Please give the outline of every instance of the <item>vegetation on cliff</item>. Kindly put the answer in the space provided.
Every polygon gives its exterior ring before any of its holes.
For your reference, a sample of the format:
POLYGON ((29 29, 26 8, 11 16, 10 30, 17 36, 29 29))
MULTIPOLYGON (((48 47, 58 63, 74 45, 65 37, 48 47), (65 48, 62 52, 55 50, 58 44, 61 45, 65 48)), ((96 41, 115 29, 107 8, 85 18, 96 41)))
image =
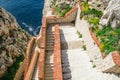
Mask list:
POLYGON ((27 43, 31 36, 26 32, 20 28, 20 27, 13 16, 5 10, 2 8, 0 8, 0 79, 2 76, 2 80, 13 80, 14 77, 16 72, 19 67, 20 62, 23 61, 27 45, 27 43))
POLYGON ((74 7, 79 0, 64 0, 58 1, 60 0, 51 0, 51 5, 50 5, 53 11, 54 16, 55 15, 58 15, 63 17, 72 7, 74 7))
POLYGON ((51 6, 53 10, 54 8, 54 14, 57 15, 62 16, 63 17, 71 8, 70 4, 65 3, 61 3, 56 5, 56 2, 58 1, 54 0, 50 2, 52 3, 51 6))

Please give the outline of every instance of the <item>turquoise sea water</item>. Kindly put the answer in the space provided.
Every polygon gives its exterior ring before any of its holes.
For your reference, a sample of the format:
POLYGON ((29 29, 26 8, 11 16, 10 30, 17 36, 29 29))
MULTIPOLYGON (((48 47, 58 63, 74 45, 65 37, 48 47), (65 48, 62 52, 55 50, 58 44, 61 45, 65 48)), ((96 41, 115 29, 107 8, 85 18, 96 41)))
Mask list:
POLYGON ((42 16, 42 12, 44 4, 44 0, 0 0, 0 6, 1 6, 11 13, 16 19, 20 26, 27 31, 32 35, 34 35, 38 34, 38 33, 40 29, 42 16))

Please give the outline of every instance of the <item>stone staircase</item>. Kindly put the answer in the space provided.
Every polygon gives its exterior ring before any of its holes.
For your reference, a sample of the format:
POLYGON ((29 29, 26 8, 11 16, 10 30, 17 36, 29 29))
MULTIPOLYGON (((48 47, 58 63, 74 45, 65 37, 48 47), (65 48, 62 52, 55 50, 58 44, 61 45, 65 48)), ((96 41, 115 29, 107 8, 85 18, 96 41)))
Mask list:
POLYGON ((53 73, 54 67, 53 62, 54 64, 53 60, 54 54, 53 56, 54 52, 54 27, 52 26, 48 26, 47 31, 46 35, 47 33, 46 40, 46 47, 45 56, 46 54, 45 59, 45 74, 44 77, 45 75, 45 80, 53 80, 53 73))
MULTIPOLYGON (((119 74, 109 73, 103 73, 102 71, 98 71, 94 64, 96 63, 100 66, 99 62, 101 61, 102 64, 102 62, 101 54, 100 53, 99 48, 96 49, 96 45, 94 43, 94 41, 87 37, 91 37, 91 35, 88 35, 90 30, 85 28, 89 28, 88 24, 79 19, 80 17, 80 7, 75 6, 75 8, 71 9, 64 17, 48 16, 42 20, 42 24, 40 41, 39 41, 41 45, 39 46, 40 50, 39 52, 40 54, 38 61, 38 68, 35 68, 35 73, 34 71, 35 77, 35 79, 33 76, 32 80, 120 80, 120 76, 119 74), (82 33, 83 38, 79 38, 78 33, 77 35, 77 30, 82 33), (82 49, 83 44, 85 44, 87 48, 87 52, 82 49), (60 25, 58 26, 59 25, 56 26, 60 28, 60 32, 59 34, 59 30, 54 27, 56 23, 60 25), (75 23, 71 23, 71 21, 75 21, 75 23), (96 60, 94 59, 99 58, 96 60), (46 30, 47 27, 47 32, 46 30), (90 47, 91 46, 92 46, 92 48, 90 47), (94 60, 93 62, 91 61, 94 60), (53 54, 54 52, 54 56, 53 54), (97 56, 96 54, 97 52, 97 56)), ((23 80, 31 80, 31 78, 36 60, 36 58, 38 55, 38 49, 33 56, 32 62, 30 66, 28 66, 29 60, 29 54, 26 58, 25 65, 25 74, 26 74, 27 71, 29 71, 27 76, 25 75, 27 78, 23 80), (31 67, 28 69, 26 68, 31 67), (36 54, 37 52, 37 56, 36 54)), ((31 48, 31 47, 28 47, 28 51, 30 54, 31 48)), ((49 0, 45 5, 49 4, 49 0)), ((105 63, 103 63, 103 64, 107 64, 105 63)), ((106 66, 101 66, 104 67, 106 66)))
MULTIPOLYGON (((59 24, 60 31, 61 47, 62 51, 61 49, 62 67, 62 71, 63 79, 60 80, 120 80, 120 76, 119 74, 111 73, 104 73, 98 70, 91 60, 90 59, 88 54, 87 51, 83 50, 82 47, 83 43, 83 39, 81 38, 79 38, 76 28, 75 29, 74 25, 67 24, 63 23, 65 24, 59 24)), ((54 76, 55 68, 56 64, 53 62, 55 62, 54 58, 55 60, 54 52, 55 54, 55 47, 54 47, 56 42, 55 41, 55 28, 53 23, 52 25, 51 25, 47 27, 46 40, 45 58, 44 73, 44 80, 57 80, 54 76)), ((38 64, 36 62, 36 66, 33 75, 32 80, 39 80, 38 77, 38 72, 39 72, 38 68, 38 64)), ((25 80, 27 80, 26 78, 25 80)))
POLYGON ((62 55, 62 60, 63 76, 63 80, 120 80, 120 75, 112 73, 105 73, 97 71, 97 70, 90 59, 89 58, 88 53, 87 55, 87 51, 85 51, 81 48, 83 44, 83 39, 78 37, 77 31, 73 25, 71 26, 65 25, 61 25, 63 26, 60 26, 61 37, 61 41, 62 55))

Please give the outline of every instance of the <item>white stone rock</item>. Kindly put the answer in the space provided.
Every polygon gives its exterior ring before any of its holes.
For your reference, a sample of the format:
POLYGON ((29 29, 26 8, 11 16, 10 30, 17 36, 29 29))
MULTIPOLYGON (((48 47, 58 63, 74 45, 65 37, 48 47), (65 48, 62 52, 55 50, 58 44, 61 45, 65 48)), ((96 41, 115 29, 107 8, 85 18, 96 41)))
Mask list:
MULTIPOLYGON (((114 28, 119 26, 120 24, 120 0, 110 0, 110 1, 106 9, 105 10, 103 15, 100 21, 100 24, 105 25, 109 25, 110 23, 113 28, 114 28)), ((107 0, 107 1, 108 1, 109 0, 107 0)))

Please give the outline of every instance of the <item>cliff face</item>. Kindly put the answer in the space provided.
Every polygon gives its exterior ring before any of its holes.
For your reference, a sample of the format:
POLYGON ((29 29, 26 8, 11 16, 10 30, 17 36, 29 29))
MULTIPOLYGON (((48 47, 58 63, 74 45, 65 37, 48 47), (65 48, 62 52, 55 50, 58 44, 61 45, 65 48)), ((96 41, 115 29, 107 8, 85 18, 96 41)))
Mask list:
POLYGON ((58 6, 64 8, 64 4, 70 4, 71 7, 75 6, 78 1, 81 1, 79 0, 44 0, 44 4, 43 13, 43 17, 53 15, 51 14, 52 12, 52 7, 57 5, 58 6))
POLYGON ((20 28, 20 27, 13 16, 5 10, 2 8, 0 8, 0 78, 4 75, 7 70, 8 67, 12 66, 12 64, 18 59, 16 58, 24 54, 26 50, 27 43, 30 38, 30 35, 20 28))

